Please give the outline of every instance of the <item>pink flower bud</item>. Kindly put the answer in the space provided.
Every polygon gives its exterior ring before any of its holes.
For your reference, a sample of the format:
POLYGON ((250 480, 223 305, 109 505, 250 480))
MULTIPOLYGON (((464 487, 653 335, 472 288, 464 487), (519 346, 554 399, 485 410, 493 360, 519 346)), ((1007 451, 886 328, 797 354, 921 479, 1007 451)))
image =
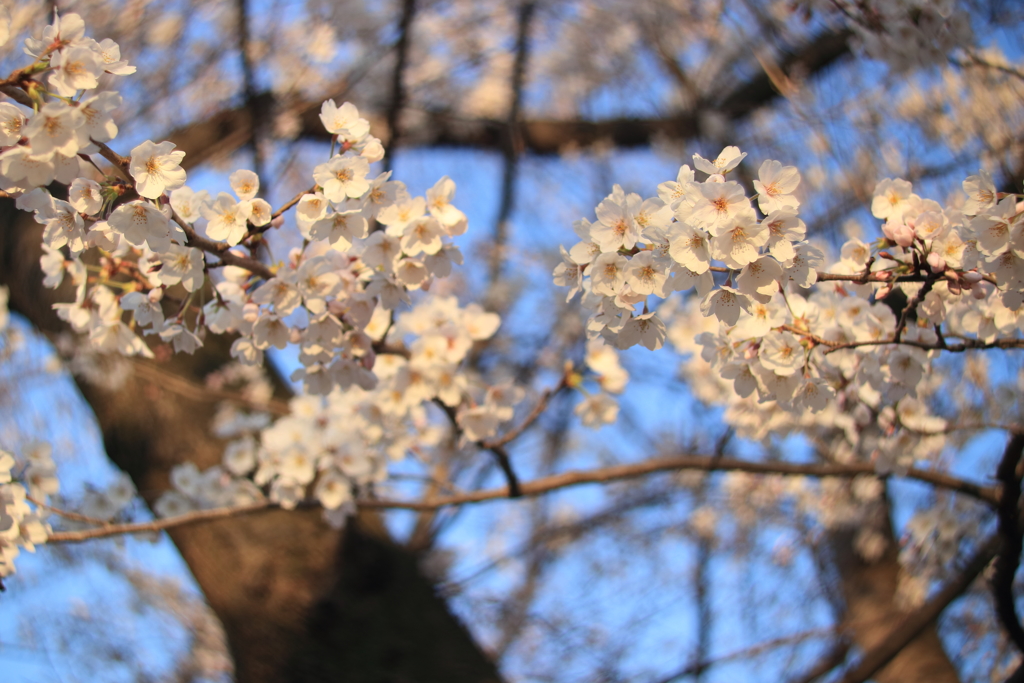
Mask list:
POLYGON ((971 287, 971 294, 973 298, 980 300, 984 299, 990 294, 992 287, 990 283, 982 281, 974 283, 971 287))
POLYGON ((910 247, 913 243, 915 234, 912 227, 901 222, 896 224, 888 220, 882 227, 882 231, 886 237, 902 247, 910 247))
POLYGON ((973 270, 964 272, 962 276, 964 281, 969 284, 973 285, 979 282, 983 279, 983 274, 982 274, 975 270, 973 270))
POLYGON ((278 216, 270 221, 270 225, 274 228, 280 228, 284 223, 284 216, 278 216))
POLYGON ((927 258, 927 261, 933 273, 938 273, 943 272, 946 268, 946 263, 942 256, 936 252, 930 252, 927 258))
POLYGON ((162 287, 157 287, 149 291, 147 295, 149 301, 154 304, 159 303, 162 299, 164 295, 164 291, 162 287))

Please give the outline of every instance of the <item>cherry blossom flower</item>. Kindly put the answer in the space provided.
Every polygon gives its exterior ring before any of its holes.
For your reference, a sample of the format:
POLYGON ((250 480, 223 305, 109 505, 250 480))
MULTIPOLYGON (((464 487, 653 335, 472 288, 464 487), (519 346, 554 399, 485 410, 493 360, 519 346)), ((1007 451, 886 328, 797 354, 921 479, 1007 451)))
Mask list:
POLYGON ((872 213, 876 218, 885 219, 894 218, 898 220, 902 220, 903 212, 909 205, 912 187, 911 183, 900 179, 895 180, 887 178, 878 183, 874 190, 874 195, 871 207, 872 213))
POLYGON ((140 196, 155 200, 167 191, 174 190, 183 186, 186 180, 186 172, 179 165, 186 153, 182 151, 173 151, 175 146, 173 142, 162 142, 158 144, 148 140, 132 149, 129 171, 136 182, 136 189, 140 196))
POLYGON ((749 298, 737 290, 727 286, 723 286, 705 296, 701 304, 701 311, 705 317, 714 316, 727 325, 736 325, 741 311, 749 311, 751 302, 749 298))
POLYGON ((623 326, 618 335, 618 347, 624 349, 639 343, 649 350, 654 351, 662 347, 666 336, 666 328, 664 322, 659 319, 653 311, 639 316, 634 316, 623 326))
POLYGON ((732 146, 726 146, 714 161, 710 161, 696 154, 693 155, 694 164, 696 169, 709 174, 724 174, 736 168, 739 164, 747 155, 746 153, 741 153, 738 147, 732 146))
POLYGON ((768 214, 785 209, 796 210, 799 206, 799 202, 792 194, 800 182, 800 174, 795 166, 783 166, 780 161, 766 160, 761 166, 758 172, 759 179, 752 181, 758 194, 758 206, 764 214, 768 214))
POLYGON ((95 215, 100 209, 103 203, 100 185, 95 181, 84 178, 76 178, 69 189, 69 202, 77 212, 88 215, 95 215))
POLYGON ((200 209, 201 215, 208 220, 206 231, 208 238, 215 240, 222 240, 233 246, 239 243, 247 233, 247 221, 252 212, 252 204, 248 201, 237 201, 230 195, 221 191, 215 201, 201 204, 200 209))
POLYGON ((455 183, 448 176, 444 176, 430 189, 426 193, 426 201, 430 214, 444 226, 450 236, 456 236, 465 233, 467 221, 465 214, 451 204, 455 191, 455 183))
POLYGON ((22 137, 24 128, 27 120, 24 113, 15 104, 4 102, 0 104, 0 145, 5 147, 16 144, 22 137))
POLYGON ((232 173, 229 177, 229 182, 233 190, 240 201, 253 200, 259 191, 260 184, 258 176, 252 171, 240 169, 232 173))
POLYGON ((108 223, 113 230, 122 235, 130 244, 140 247, 145 244, 154 252, 164 252, 170 248, 172 230, 170 220, 157 208, 146 201, 133 201, 120 206, 108 217, 108 223))
POLYGON ((594 293, 610 296, 615 296, 625 283, 628 266, 628 262, 625 257, 613 252, 603 253, 594 260, 588 271, 591 278, 594 293))
POLYGON ((55 153, 68 157, 74 157, 78 152, 80 147, 76 129, 84 124, 84 117, 79 108, 70 106, 60 101, 51 101, 41 107, 37 114, 32 117, 24 127, 23 134, 28 140, 32 155, 44 158, 48 158, 55 153))
POLYGON ((369 164, 363 157, 347 155, 337 155, 328 162, 317 166, 314 170, 313 177, 322 189, 323 195, 332 202, 341 202, 348 198, 359 198, 369 191, 370 185, 366 177, 369 172, 369 164))
POLYGON ((51 61, 51 65, 56 69, 47 80, 56 93, 65 97, 72 97, 80 90, 87 90, 96 88, 99 84, 99 78, 105 69, 97 53, 87 47, 77 46, 58 51, 51 61))
POLYGON ((995 206, 997 199, 996 189, 990 173, 982 169, 978 175, 971 176, 963 181, 962 186, 968 197, 962 209, 965 214, 971 216, 979 214, 995 206))
POLYGON ((325 101, 321 108, 320 118, 327 131, 340 137, 357 139, 361 138, 369 133, 369 124, 366 120, 359 117, 358 109, 350 103, 345 103, 339 108, 333 100, 325 101))
POLYGON ((708 270, 711 258, 708 242, 708 236, 703 230, 691 226, 685 223, 674 223, 667 233, 670 243, 669 255, 677 262, 698 275, 708 270))
POLYGON ((590 428, 598 428, 604 425, 613 423, 617 419, 619 408, 617 401, 608 394, 601 392, 588 397, 575 406, 574 413, 580 418, 583 425, 590 428))

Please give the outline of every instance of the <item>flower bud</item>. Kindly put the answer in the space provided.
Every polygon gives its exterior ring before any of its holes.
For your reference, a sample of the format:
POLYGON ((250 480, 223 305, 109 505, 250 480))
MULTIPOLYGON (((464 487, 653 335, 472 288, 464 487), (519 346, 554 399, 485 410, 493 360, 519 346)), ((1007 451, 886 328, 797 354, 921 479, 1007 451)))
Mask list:
POLYGON ((942 256, 936 252, 932 252, 928 254, 927 261, 933 273, 942 273, 946 268, 946 263, 942 256))
POLYGON ((983 279, 983 274, 982 274, 975 270, 973 270, 964 272, 962 276, 964 281, 969 284, 973 285, 979 282, 983 279))
POLYGON ((992 287, 990 283, 982 281, 974 283, 971 287, 971 293, 972 297, 978 300, 982 300, 986 298, 991 291, 992 287))
POLYGON ((164 295, 164 291, 162 287, 157 287, 149 291, 147 295, 149 301, 153 304, 159 303, 162 299, 164 295))
POLYGON ((291 327, 289 331, 289 340, 291 344, 299 344, 302 340, 302 336, 303 332, 300 328, 296 327, 291 327))
POLYGON ((886 221, 882 226, 882 230, 886 237, 902 247, 910 247, 913 243, 915 235, 913 227, 901 222, 886 221))
POLYGON ((278 216, 270 221, 270 225, 274 228, 280 228, 284 223, 284 216, 278 216))
POLYGON ((243 306, 243 318, 246 322, 255 323, 259 317, 259 305, 250 301, 243 306))
POLYGON ((706 182, 711 183, 725 183, 725 176, 721 174, 712 174, 707 178, 706 182))
POLYGON ((340 318, 347 311, 347 307, 343 302, 336 300, 332 300, 327 303, 327 308, 330 314, 340 318))

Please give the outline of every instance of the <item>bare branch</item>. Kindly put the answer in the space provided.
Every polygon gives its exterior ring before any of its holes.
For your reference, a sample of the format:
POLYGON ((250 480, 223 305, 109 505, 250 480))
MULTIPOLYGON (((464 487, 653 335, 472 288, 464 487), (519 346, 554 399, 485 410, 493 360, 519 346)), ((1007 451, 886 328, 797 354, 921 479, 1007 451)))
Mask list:
POLYGON ((404 81, 410 40, 411 28, 416 9, 416 0, 402 0, 402 11, 399 22, 399 34, 396 44, 396 62, 392 77, 392 93, 390 106, 387 113, 388 140, 385 149, 385 171, 391 170, 393 161, 392 155, 400 137, 400 116, 405 105, 406 95, 404 81))
MULTIPOLYGON (((701 117, 708 111, 715 111, 731 119, 740 119, 773 102, 778 96, 768 76, 762 71, 751 79, 737 85, 716 102, 701 102, 699 109, 690 109, 660 118, 620 118, 595 121, 551 119, 537 119, 521 122, 518 127, 522 137, 523 151, 541 155, 557 154, 568 147, 585 148, 600 143, 623 147, 649 146, 657 140, 687 140, 701 135, 701 117)), ((421 111, 420 121, 415 128, 401 131, 404 145, 469 147, 501 150, 507 127, 506 122, 479 118, 468 119, 446 110, 421 111)), ((188 153, 182 165, 192 166, 219 154, 225 154, 245 144, 252 121, 248 109, 242 107, 216 114, 170 134, 166 137, 188 153)), ((810 75, 824 70, 849 53, 850 31, 844 29, 826 31, 808 43, 794 47, 777 61, 785 72, 797 71, 810 75)), ((332 92, 314 102, 299 102, 287 108, 299 122, 298 137, 328 141, 330 137, 319 119, 320 102, 329 97, 342 97, 369 64, 377 62, 384 54, 374 54, 350 73, 332 92)), ((277 104, 272 93, 262 93, 256 96, 262 106, 272 111, 277 104)), ((385 124, 380 118, 368 113, 371 123, 385 124)), ((388 51, 398 44, 385 46, 388 51)))
MULTIPOLYGON (((624 480, 657 473, 681 470, 736 471, 772 475, 851 478, 863 475, 884 477, 901 476, 969 495, 991 504, 998 504, 999 494, 996 488, 982 486, 940 473, 912 468, 900 475, 878 474, 871 463, 839 464, 802 464, 778 462, 753 462, 708 456, 682 456, 671 458, 659 458, 633 464, 613 466, 586 471, 571 471, 520 484, 512 472, 512 478, 522 496, 536 496, 556 490, 579 485, 624 480)), ((159 531, 201 521, 231 517, 277 506, 268 500, 243 506, 199 511, 180 516, 146 523, 109 525, 96 529, 72 532, 59 532, 50 536, 50 542, 78 542, 90 539, 124 534, 159 531)), ((368 509, 400 509, 424 511, 514 497, 507 487, 429 498, 419 501, 406 501, 386 499, 365 499, 357 501, 358 507, 368 509)), ((503 453, 507 461, 507 453, 500 447, 490 450, 503 453)))
POLYGON ((258 401, 247 398, 238 392, 217 390, 192 382, 177 374, 165 370, 155 363, 132 357, 132 372, 141 378, 149 380, 164 390, 168 390, 194 401, 226 400, 246 405, 252 408, 281 416, 287 415, 291 412, 287 402, 276 399, 269 399, 265 401, 258 401))
POLYGON ((200 522, 226 518, 277 507, 275 503, 265 500, 242 506, 195 511, 178 516, 142 523, 108 524, 97 528, 78 531, 55 532, 48 537, 47 543, 75 543, 93 539, 136 533, 153 533, 200 522))
POLYGON ((503 145, 504 161, 500 204, 495 226, 488 266, 489 291, 492 291, 500 276, 508 234, 508 228, 515 201, 515 184, 520 159, 524 146, 523 136, 519 126, 520 122, 523 90, 530 51, 530 31, 537 4, 532 0, 524 0, 520 3, 517 19, 517 31, 514 62, 511 80, 511 99, 503 145))
POLYGON ((70 520, 97 526, 105 526, 109 524, 109 520, 104 520, 62 509, 46 503, 30 495, 25 495, 26 499, 37 507, 45 509, 59 516, 70 520))
POLYGON ((557 385, 544 391, 534 408, 521 424, 507 432, 503 436, 481 442, 481 446, 489 449, 502 446, 510 442, 516 438, 539 418, 539 417, 546 409, 552 397, 567 386, 567 379, 564 375, 557 385))
MULTIPOLYGON (((657 473, 684 470, 715 471, 736 471, 769 475, 851 478, 864 475, 886 477, 893 476, 917 480, 968 495, 993 505, 998 503, 999 497, 998 489, 969 482, 942 473, 912 468, 903 473, 879 474, 871 463, 834 464, 822 463, 755 462, 706 456, 680 456, 665 458, 657 458, 638 463, 613 466, 586 471, 572 471, 541 478, 521 485, 522 496, 537 496, 548 492, 573 486, 631 479, 657 473)), ((423 510, 502 499, 509 496, 507 487, 497 488, 417 501, 377 500, 364 500, 357 502, 360 506, 373 508, 423 510)))

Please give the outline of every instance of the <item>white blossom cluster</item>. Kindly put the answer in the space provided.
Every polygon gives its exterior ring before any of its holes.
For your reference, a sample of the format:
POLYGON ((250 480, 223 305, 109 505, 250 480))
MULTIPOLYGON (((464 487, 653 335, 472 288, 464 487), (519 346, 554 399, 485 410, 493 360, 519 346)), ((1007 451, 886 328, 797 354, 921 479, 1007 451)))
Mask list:
POLYGON ((963 541, 977 541, 975 530, 983 525, 984 520, 980 518, 978 507, 960 498, 955 498, 945 504, 940 504, 917 512, 907 524, 899 558, 902 570, 899 579, 897 598, 905 608, 918 606, 926 600, 933 582, 944 575, 957 561, 963 541))
MULTIPOLYGON (((53 530, 47 518, 54 512, 46 506, 52 505, 60 489, 56 463, 53 458, 51 443, 37 441, 29 444, 22 449, 23 458, 19 461, 14 455, 0 448, 0 579, 15 572, 14 561, 22 548, 34 553, 36 546, 46 543, 53 530)), ((64 520, 64 526, 93 526, 98 523, 106 523, 118 515, 134 500, 136 492, 130 477, 122 472, 116 475, 113 482, 104 489, 88 489, 78 503, 74 520, 64 520)))
MULTIPOLYGON (((425 407, 433 401, 450 410, 462 435, 471 442, 491 438, 525 394, 514 386, 477 387, 459 368, 473 343, 493 336, 501 319, 473 304, 462 309, 454 298, 433 296, 397 318, 395 309, 413 304, 410 294, 449 274, 463 256, 450 240, 467 230, 466 216, 452 204, 456 184, 445 176, 419 198, 387 173, 373 175, 370 165, 383 159, 383 147, 353 104, 325 101, 319 118, 333 137, 332 157, 313 169, 314 188, 291 203, 305 245, 274 265, 255 259, 270 229, 282 226, 285 217, 258 196, 260 180, 252 171, 239 170, 229 176, 233 194, 210 195, 187 186, 182 153, 170 142, 143 141, 124 159, 106 145, 118 134, 111 116, 122 100, 115 92, 102 89, 111 77, 132 73, 114 43, 86 38, 81 17, 67 13, 25 46, 34 63, 24 69, 17 104, 0 102, 0 186, 44 226, 43 284, 54 289, 68 279, 75 287, 75 302, 55 304, 57 313, 98 352, 154 356, 139 334, 155 335, 179 352, 194 353, 207 333, 236 335, 230 355, 248 367, 262 364, 265 349, 298 345, 301 367, 291 376, 307 393, 293 402, 294 414, 269 426, 257 419, 224 431, 232 439, 222 465, 200 473, 194 465, 177 468, 171 478, 175 489, 161 499, 157 510, 168 515, 189 508, 239 504, 264 497, 288 508, 309 497, 333 512, 350 503, 353 489, 381 481, 387 460, 434 445, 439 437, 425 407), (55 180, 70 186, 66 200, 52 196, 45 187, 55 180), (46 74, 49 89, 34 87, 33 74, 46 74), (102 163, 96 154, 115 165, 108 175, 96 172, 102 163)), ((93 356, 73 353, 82 364, 93 356)))
POLYGON ((177 466, 170 476, 174 489, 163 495, 154 506, 160 516, 173 516, 195 509, 243 505, 264 499, 264 490, 272 502, 289 509, 303 502, 320 503, 328 520, 339 525, 354 508, 354 494, 385 482, 388 461, 403 459, 410 451, 422 457, 448 433, 430 418, 430 406, 436 401, 457 412, 457 423, 467 439, 478 442, 494 435, 499 425, 512 417, 514 405, 523 399, 523 390, 510 385, 479 387, 459 367, 475 341, 487 339, 496 332, 500 318, 474 304, 462 308, 454 297, 429 298, 398 317, 389 328, 389 317, 382 308, 366 326, 364 331, 374 342, 387 341, 387 347, 400 348, 409 340, 407 356, 388 352, 376 356, 373 366, 377 381, 365 387, 357 384, 345 390, 335 387, 325 395, 300 395, 290 400, 290 414, 270 424, 265 415, 244 413, 228 408, 217 417, 214 429, 217 436, 230 439, 221 464, 201 472, 192 462, 177 466))
POLYGON ((695 155, 695 165, 710 176, 703 182, 694 181, 692 169, 683 165, 675 182, 661 183, 658 196, 643 200, 618 188, 597 207, 598 223, 581 220, 574 228, 582 240, 567 252, 554 274, 556 283, 570 287, 570 297, 582 289, 584 306, 592 311, 587 327, 589 337, 602 337, 622 349, 640 343, 652 350, 662 347, 667 331, 657 312, 648 310, 649 297, 667 298, 672 292, 696 288, 701 312, 718 323, 696 336, 701 355, 716 374, 732 382, 736 395, 774 403, 795 414, 823 411, 839 393, 844 406, 853 398, 877 411, 917 394, 933 357, 956 338, 983 345, 1018 338, 1024 324, 1024 223, 1014 196, 998 197, 990 176, 984 172, 963 181, 968 200, 957 209, 914 195, 909 181, 885 179, 875 189, 871 212, 882 221, 883 238, 871 246, 853 238, 842 247, 841 257, 812 293, 804 294, 817 281, 824 254, 803 240, 806 228, 795 212, 800 203, 792 194, 800 181, 798 170, 775 161, 764 161, 754 182, 760 218, 740 184, 724 178, 745 156, 732 146, 713 163, 695 155), (897 286, 910 299, 899 318, 885 300, 897 286))
POLYGON ((44 513, 26 499, 30 496, 38 501, 45 502, 49 496, 57 493, 59 484, 55 475, 56 470, 48 445, 37 444, 27 450, 26 462, 19 469, 13 454, 0 448, 0 579, 15 572, 14 561, 22 548, 34 553, 36 545, 45 543, 51 528, 44 520, 44 513), (19 475, 14 478, 15 471, 19 475))

